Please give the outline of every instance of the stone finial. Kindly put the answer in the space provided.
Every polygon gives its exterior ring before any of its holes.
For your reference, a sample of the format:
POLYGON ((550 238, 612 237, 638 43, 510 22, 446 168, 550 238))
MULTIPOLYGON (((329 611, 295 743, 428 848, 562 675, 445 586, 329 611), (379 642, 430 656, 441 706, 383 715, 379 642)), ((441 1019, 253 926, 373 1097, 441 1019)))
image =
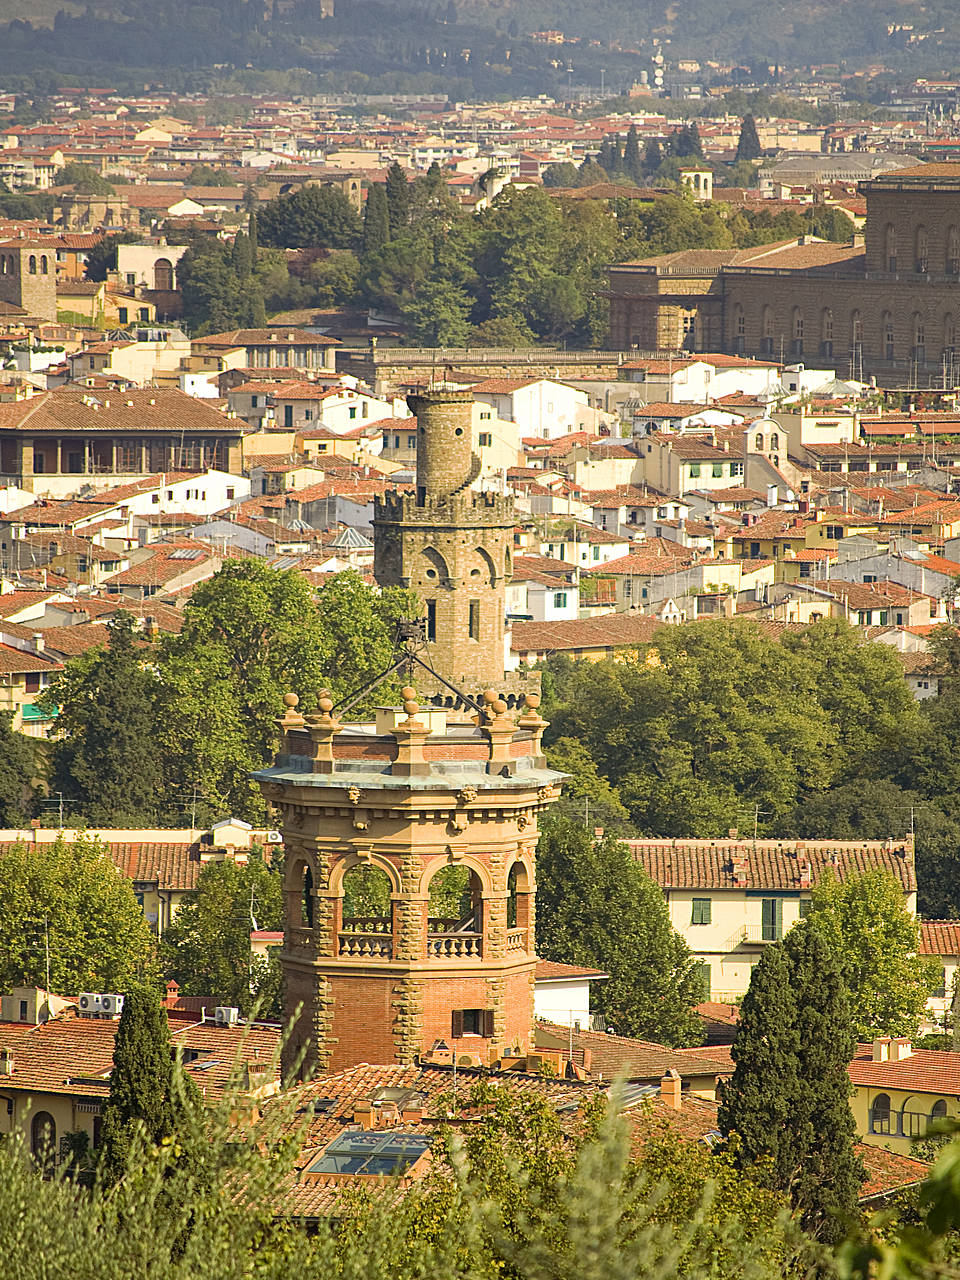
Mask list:
POLYGON ((489 772, 497 772, 504 766, 513 763, 510 749, 516 727, 512 720, 506 715, 507 705, 504 700, 496 697, 489 701, 485 692, 484 699, 487 703, 486 712, 487 722, 481 725, 481 730, 488 740, 490 752, 487 768, 489 772))
POLYGON ((299 699, 296 693, 288 692, 283 696, 284 712, 277 722, 281 735, 284 751, 289 753, 291 745, 288 735, 295 731, 303 728, 305 723, 304 718, 297 710, 299 699))
POLYGON ((396 775, 407 776, 429 772, 429 765, 424 758, 424 744, 430 733, 430 727, 416 718, 420 710, 420 705, 416 698, 416 690, 411 686, 406 686, 401 689, 402 706, 408 717, 395 726, 394 733, 398 746, 397 755, 391 767, 391 772, 396 775))
POLYGON ((539 709, 542 697, 537 693, 530 693, 525 696, 523 709, 517 721, 518 728, 531 732, 533 736, 532 757, 537 758, 543 757, 542 740, 544 731, 548 727, 548 723, 540 714, 539 709))
POLYGON ((318 773, 332 773, 334 758, 333 746, 336 735, 342 731, 343 726, 333 714, 334 704, 328 689, 322 689, 318 698, 317 712, 307 717, 305 722, 313 745, 313 772, 318 773))

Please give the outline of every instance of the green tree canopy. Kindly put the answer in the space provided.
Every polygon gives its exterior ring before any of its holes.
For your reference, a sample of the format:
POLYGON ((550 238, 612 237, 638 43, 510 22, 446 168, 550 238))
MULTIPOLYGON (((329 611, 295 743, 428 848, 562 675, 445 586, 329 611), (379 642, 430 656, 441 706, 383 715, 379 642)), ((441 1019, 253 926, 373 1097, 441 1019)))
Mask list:
POLYGON ((281 248, 314 246, 342 249, 353 248, 359 245, 361 237, 360 219, 345 193, 336 187, 306 185, 293 193, 260 204, 257 215, 259 244, 281 248))
POLYGON ((34 779, 38 771, 34 743, 27 736, 12 729, 13 712, 0 712, 0 824, 6 828, 23 828, 31 813, 34 805, 34 779))
POLYGON ((808 926, 822 937, 837 960, 850 997, 854 1034, 859 1041, 869 1041, 878 1036, 901 1036, 916 1038, 926 1001, 942 980, 943 972, 937 959, 919 956, 919 923, 907 908, 901 883, 889 872, 879 868, 841 881, 828 870, 812 890, 812 910, 808 926))
POLYGON ((155 991, 142 986, 133 986, 127 991, 116 1035, 109 1095, 103 1106, 99 1171, 107 1185, 115 1184, 125 1172, 138 1140, 144 1139, 155 1148, 173 1135, 188 1095, 186 1082, 173 1058, 166 1011, 155 991))
POLYGON ((806 1231, 831 1244, 842 1239, 854 1217, 864 1169, 855 1149, 855 1125, 848 1099, 852 1090, 847 1069, 855 1047, 849 1000, 841 971, 829 947, 818 933, 802 924, 791 929, 782 942, 767 948, 756 966, 743 1004, 732 1050, 735 1074, 722 1086, 719 1124, 736 1164, 763 1185, 787 1194, 806 1231))
POLYGON ((7 992, 13 985, 47 986, 47 953, 49 949, 49 980, 52 991, 68 994, 91 990, 124 992, 128 984, 150 970, 154 959, 154 942, 130 882, 116 870, 110 856, 100 842, 83 834, 68 842, 62 835, 51 843, 17 845, 0 858, 0 987, 7 992))
POLYGON ((120 244, 136 243, 141 239, 135 232, 125 231, 104 237, 87 252, 84 273, 86 279, 97 281, 107 280, 108 273, 117 269, 117 249, 120 244))
POLYGON ((748 113, 742 120, 735 160, 740 161, 751 161, 759 158, 763 154, 754 117, 748 113))
POLYGON ((595 840, 579 822, 558 817, 546 823, 538 849, 537 894, 537 951, 546 959, 592 966, 609 974, 609 981, 598 984, 596 1004, 618 1033, 675 1045, 691 1045, 702 1041, 702 1024, 692 1008, 706 994, 692 954, 672 927, 661 889, 639 867, 626 846, 611 835, 595 840))
POLYGON ((58 185, 72 185, 78 194, 93 195, 114 195, 114 187, 100 173, 94 166, 78 162, 69 162, 59 172, 57 176, 58 185))
POLYGON ((161 765, 156 748, 157 729, 156 716, 158 685, 151 647, 139 638, 132 615, 121 613, 108 623, 108 644, 72 659, 44 694, 40 705, 60 709, 57 724, 59 736, 53 750, 52 786, 73 803, 73 812, 95 827, 135 827, 156 821, 160 802, 161 765))
POLYGON ((197 888, 187 896, 164 935, 161 948, 161 959, 165 975, 177 981, 184 994, 214 996, 221 1004, 238 1007, 246 1015, 256 1003, 260 1017, 280 1017, 279 967, 276 960, 251 956, 250 935, 251 929, 278 930, 283 928, 282 863, 269 864, 255 851, 244 865, 230 860, 207 863, 201 870, 197 888))

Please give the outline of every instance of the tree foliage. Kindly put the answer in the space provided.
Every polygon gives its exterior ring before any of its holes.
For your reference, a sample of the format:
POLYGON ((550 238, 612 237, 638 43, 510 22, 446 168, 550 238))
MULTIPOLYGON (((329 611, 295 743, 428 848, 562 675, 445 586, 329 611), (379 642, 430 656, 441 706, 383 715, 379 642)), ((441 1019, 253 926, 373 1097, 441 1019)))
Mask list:
POLYGON ((355 248, 359 243, 361 232, 360 220, 347 195, 335 186, 306 185, 291 194, 260 204, 257 215, 258 234, 261 244, 278 248, 319 247, 339 249, 355 248))
POLYGON ((597 1005, 619 1034, 646 1038, 671 1045, 697 1044, 702 1038, 702 1026, 692 1007, 704 997, 701 979, 688 947, 673 929, 661 889, 639 867, 626 846, 610 835, 594 841, 580 823, 559 817, 547 822, 538 849, 537 896, 537 950, 544 958, 596 967, 610 975, 608 981, 598 985, 597 1005))
POLYGON ((155 945, 129 880, 118 872, 104 846, 95 839, 82 834, 69 842, 61 835, 52 843, 26 843, 15 846, 0 857, 0 987, 5 991, 24 985, 48 987, 56 992, 120 991, 152 969, 155 945))
POLYGON ((93 649, 71 661, 45 692, 40 704, 51 709, 60 708, 52 774, 53 790, 61 792, 90 825, 102 827, 132 827, 154 823, 159 813, 161 768, 156 748, 155 700, 158 686, 151 647, 138 636, 132 615, 121 612, 109 622, 107 646, 93 649))
POLYGON ((22 828, 31 814, 34 801, 34 779, 38 771, 34 744, 27 736, 12 729, 12 712, 0 712, 0 825, 6 828, 22 828))
POLYGON ((902 884, 888 872, 879 868, 841 881, 828 870, 812 890, 812 910, 808 927, 821 935, 837 961, 850 998, 854 1031, 857 1041, 869 1041, 878 1036, 904 1036, 915 1039, 928 997, 942 981, 943 972, 937 959, 919 956, 919 923, 906 906, 902 884))
POLYGON ((762 149, 753 115, 748 114, 742 119, 735 160, 740 161, 750 161, 760 158, 762 154, 762 149))
POLYGON ((123 1176, 140 1141, 156 1147, 174 1135, 187 1094, 185 1082, 173 1057, 166 1011, 154 991, 142 986, 134 986, 127 990, 115 1041, 109 1095, 103 1106, 99 1171, 106 1185, 113 1185, 123 1176))
POLYGON ((748 1171, 762 1185, 786 1194, 806 1231, 833 1245, 843 1238, 854 1219, 864 1170, 854 1146, 855 1128, 849 1098, 852 1089, 847 1072, 855 1047, 849 1000, 840 967, 820 933, 800 923, 781 942, 767 948, 755 968, 743 1003, 733 1048, 734 1074, 722 1087, 719 1123, 737 1167, 748 1171))
POLYGON ((269 863, 255 852, 244 865, 230 860, 208 863, 201 869, 197 888, 187 895, 173 921, 164 934, 161 949, 164 973, 176 981, 185 995, 213 996, 223 1005, 238 1007, 246 1015, 256 1004, 260 1017, 280 1017, 280 980, 277 960, 251 956, 250 934, 252 929, 281 930, 283 926, 282 865, 269 863))

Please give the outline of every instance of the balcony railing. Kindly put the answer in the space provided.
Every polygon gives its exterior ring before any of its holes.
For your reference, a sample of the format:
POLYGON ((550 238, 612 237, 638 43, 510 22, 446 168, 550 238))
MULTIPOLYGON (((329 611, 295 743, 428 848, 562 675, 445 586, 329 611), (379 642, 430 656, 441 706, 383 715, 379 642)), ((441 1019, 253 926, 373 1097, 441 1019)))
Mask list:
POLYGON ((363 933, 352 931, 338 934, 338 953, 341 957, 375 959, 392 959, 392 936, 379 933, 363 933))
POLYGON ((341 932, 345 934, 379 934, 392 935, 392 922, 389 916, 385 917, 377 916, 373 917, 349 917, 342 919, 341 932))
POLYGON ((508 929, 507 934, 507 943, 506 947, 507 951, 523 952, 527 950, 526 941, 526 929, 508 929))
POLYGON ((754 925, 743 925, 738 928, 725 944, 726 950, 733 950, 738 946, 746 943, 753 944, 761 944, 772 943, 782 940, 782 928, 778 929, 774 926, 754 925))
POLYGON ((480 958, 482 954, 482 934, 476 933, 458 932, 460 933, 429 933, 427 941, 427 955, 443 959, 473 959, 480 958))

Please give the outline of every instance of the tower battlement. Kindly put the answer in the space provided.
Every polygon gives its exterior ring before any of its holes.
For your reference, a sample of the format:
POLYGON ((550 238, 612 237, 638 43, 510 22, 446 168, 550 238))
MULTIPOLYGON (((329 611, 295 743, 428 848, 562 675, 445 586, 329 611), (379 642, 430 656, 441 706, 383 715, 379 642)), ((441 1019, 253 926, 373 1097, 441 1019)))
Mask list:
POLYGON ((381 522, 398 522, 422 525, 438 524, 443 525, 487 525, 500 523, 511 528, 515 521, 513 498, 498 494, 469 490, 443 495, 426 494, 422 496, 408 492, 388 491, 375 499, 374 529, 381 522))
POLYGON ((546 767, 538 695, 528 695, 519 714, 511 717, 505 701, 488 692, 474 724, 449 724, 444 710, 421 708, 412 687, 406 687, 403 708, 381 707, 373 724, 341 723, 329 696, 321 695, 317 712, 303 717, 292 694, 281 722, 282 745, 274 766, 255 774, 265 796, 279 811, 285 851, 283 978, 285 1021, 293 1022, 286 1067, 303 1052, 306 1069, 340 1070, 362 1062, 411 1063, 441 1040, 451 1044, 462 1065, 483 1066, 515 1050, 522 1056, 532 1044, 535 955, 535 858, 540 813, 557 799, 564 776, 546 767))

